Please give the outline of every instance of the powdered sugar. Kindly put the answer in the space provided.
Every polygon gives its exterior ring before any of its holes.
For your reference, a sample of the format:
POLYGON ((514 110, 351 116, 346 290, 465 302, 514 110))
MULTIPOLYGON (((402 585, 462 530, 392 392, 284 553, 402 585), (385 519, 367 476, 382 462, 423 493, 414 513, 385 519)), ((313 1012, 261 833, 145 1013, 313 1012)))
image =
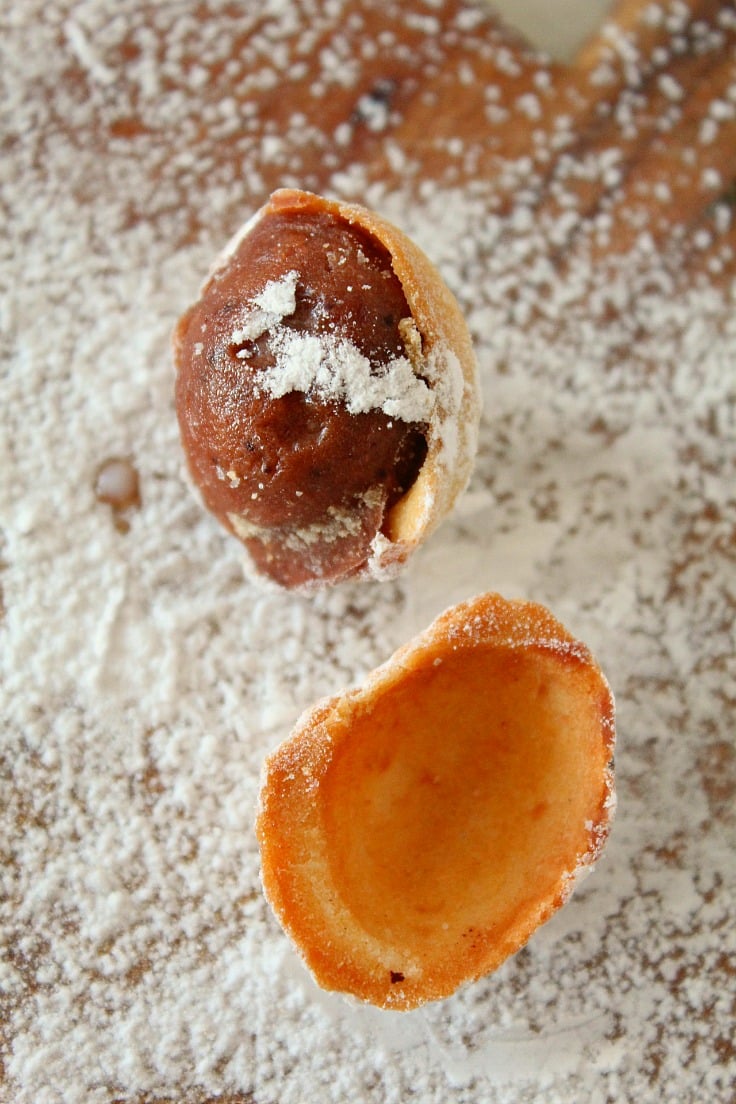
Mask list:
POLYGON ((426 382, 416 375, 407 357, 396 357, 376 370, 369 360, 349 339, 332 335, 305 334, 283 329, 272 334, 269 344, 276 357, 274 365, 259 374, 258 387, 276 399, 291 391, 311 392, 321 399, 341 401, 352 415, 379 409, 390 417, 409 422, 430 422, 434 406, 434 397, 426 382))
MULTIPOLYGON (((351 109, 387 66, 409 90, 420 66, 447 67, 448 101, 493 86, 498 109, 512 116, 513 99, 490 74, 499 45, 475 9, 431 8, 448 32, 401 43, 403 4, 366 8, 272 3, 264 10, 181 5, 34 4, 9 7, 2 41, 8 129, 0 186, 7 215, 2 291, 4 416, 1 441, 2 733, 0 744, 0 1098, 19 1104, 91 1104, 173 1098, 189 1104, 229 1092, 262 1104, 302 1104, 303 1100, 488 1104, 729 1101, 733 1082, 733 846, 734 556, 736 461, 734 260, 731 206, 723 202, 645 251, 632 246, 619 261, 591 262, 585 206, 596 187, 614 241, 621 222, 608 173, 627 159, 591 156, 577 185, 556 154, 589 124, 578 97, 635 68, 636 52, 619 27, 575 101, 550 111, 549 94, 529 76, 544 113, 533 134, 516 126, 461 138, 454 108, 445 120, 433 86, 412 101, 412 128, 390 122, 403 100, 384 112, 388 130, 373 133, 351 109), (351 1006, 314 988, 262 900, 252 825, 261 761, 306 705, 358 679, 447 606, 487 587, 543 601, 596 653, 618 696, 620 816, 597 872, 515 960, 445 1003, 402 1017, 351 1006), (400 582, 347 587, 308 598, 256 589, 243 580, 239 547, 199 507, 186 489, 172 405, 168 334, 219 244, 280 183, 332 191, 377 207, 419 240, 463 302, 476 338, 487 404, 471 491, 400 582), (98 465, 111 456, 130 457, 140 477, 141 505, 122 534, 93 492, 98 465), (298 75, 316 47, 333 43, 307 75, 298 75), (343 123, 352 137, 338 149, 331 135, 343 123), (63 32, 72 8, 83 37, 63 32), (377 42, 380 66, 362 48, 377 42)), ((649 4, 666 49, 668 19, 687 20, 687 4, 649 4)), ((622 126, 647 127, 632 95, 622 126)), ((672 72, 689 103, 689 83, 672 72)), ((615 132, 606 145, 628 149, 615 132)))
MULTIPOLYGON (((344 404, 352 415, 380 409, 390 417, 409 422, 431 422, 435 404, 434 396, 426 381, 418 376, 407 356, 394 357, 385 364, 373 364, 348 337, 333 329, 323 333, 307 333, 280 324, 296 311, 296 289, 300 274, 291 270, 279 279, 272 281, 248 303, 241 304, 241 320, 229 339, 235 345, 268 335, 267 348, 274 358, 274 364, 258 373, 257 389, 276 399, 294 391, 308 393, 323 401, 335 401, 344 404)), ((251 355, 248 346, 236 352, 236 357, 245 360, 251 355)))
MULTIPOLYGON (((232 333, 230 339, 232 343, 236 344, 257 339, 279 324, 284 318, 293 314, 296 309, 296 290, 299 274, 293 270, 285 273, 280 279, 268 282, 263 290, 252 299, 253 307, 243 309, 241 324, 232 333)), ((247 350, 241 350, 235 355, 241 358, 247 357, 247 350)))
POLYGON ((266 312, 277 320, 287 317, 296 310, 296 291, 299 275, 296 271, 291 270, 279 279, 267 283, 263 291, 254 296, 253 302, 257 308, 266 312))

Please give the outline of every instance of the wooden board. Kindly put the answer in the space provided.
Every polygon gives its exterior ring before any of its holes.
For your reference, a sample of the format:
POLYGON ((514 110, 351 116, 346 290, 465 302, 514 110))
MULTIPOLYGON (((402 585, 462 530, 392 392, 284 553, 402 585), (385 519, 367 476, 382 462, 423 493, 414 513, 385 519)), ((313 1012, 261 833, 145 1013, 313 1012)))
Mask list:
POLYGON ((0 557, 3 720, 0 757, 0 1098, 19 1104, 372 1101, 729 1101, 736 1078, 734 1043, 736 768, 733 739, 736 522, 736 356, 733 191, 736 174, 736 10, 732 3, 625 0, 568 68, 540 58, 479 5, 444 2, 111 3, 32 2, 4 13, 0 49, 5 90, 0 198, 4 210, 2 503, 0 557), (422 1013, 386 1018, 319 992, 301 969, 261 898, 252 823, 261 761, 305 706, 361 676, 449 604, 488 588, 545 602, 594 649, 619 701, 619 818, 605 860, 563 913, 495 976, 422 1013), (375 205, 423 244, 462 301, 476 341, 486 402, 477 470, 465 501, 400 582, 346 589, 312 600, 256 591, 242 576, 238 546, 205 515, 185 484, 173 410, 168 336, 220 247, 273 188, 286 184, 375 205), (116 512, 94 495, 98 467, 109 457, 124 457, 140 477, 140 503, 116 512))

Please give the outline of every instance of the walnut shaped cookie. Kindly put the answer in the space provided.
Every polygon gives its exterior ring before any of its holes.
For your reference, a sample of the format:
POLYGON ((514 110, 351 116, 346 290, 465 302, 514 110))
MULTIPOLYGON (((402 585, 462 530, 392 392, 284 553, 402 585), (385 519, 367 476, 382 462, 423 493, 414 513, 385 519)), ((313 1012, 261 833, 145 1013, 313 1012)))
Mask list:
POLYGON ((450 509, 470 478, 477 442, 481 395, 471 340, 459 306, 432 263, 405 234, 372 211, 296 190, 279 190, 243 228, 220 256, 197 301, 180 320, 174 335, 177 413, 189 470, 207 508, 246 546, 257 572, 288 588, 310 589, 359 575, 382 579, 395 574, 450 509))
POLYGON ((460 985, 493 971, 566 901, 580 876, 589 871, 604 846, 615 805, 613 772, 614 702, 606 680, 592 655, 541 605, 486 594, 450 609, 356 688, 321 702, 302 716, 290 736, 265 764, 257 826, 266 896, 319 984, 385 1008, 404 1010, 451 995, 460 985))

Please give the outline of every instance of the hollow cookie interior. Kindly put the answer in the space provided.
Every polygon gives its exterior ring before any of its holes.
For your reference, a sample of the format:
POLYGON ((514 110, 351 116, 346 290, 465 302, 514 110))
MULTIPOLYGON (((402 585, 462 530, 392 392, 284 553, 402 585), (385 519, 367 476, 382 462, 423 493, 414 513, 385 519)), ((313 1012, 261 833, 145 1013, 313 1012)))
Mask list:
POLYGON ((376 671, 360 689, 321 704, 305 717, 267 764, 258 825, 266 893, 321 986, 352 994, 383 1007, 405 1009, 451 994, 460 984, 493 970, 568 898, 577 873, 596 859, 607 833, 613 801, 610 765, 613 736, 613 704, 608 686, 593 658, 541 607, 488 595, 453 609, 376 671))

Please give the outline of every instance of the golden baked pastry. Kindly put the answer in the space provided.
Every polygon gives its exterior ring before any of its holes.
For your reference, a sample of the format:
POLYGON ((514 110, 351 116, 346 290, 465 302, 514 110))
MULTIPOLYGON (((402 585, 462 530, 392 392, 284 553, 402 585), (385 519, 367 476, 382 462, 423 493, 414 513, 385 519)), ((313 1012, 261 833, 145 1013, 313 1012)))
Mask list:
POLYGON ((301 718, 292 734, 266 763, 257 827, 266 895, 321 986, 345 992, 385 1008, 406 1009, 447 996, 462 983, 492 971, 525 943, 533 931, 566 901, 579 874, 596 860, 608 833, 614 799, 612 764, 615 707, 606 680, 588 651, 541 606, 487 594, 449 610, 371 675, 360 688, 321 702, 301 718))
POLYGON ((177 409, 189 468, 207 506, 247 547, 257 571, 286 587, 313 587, 357 575, 381 577, 394 573, 447 513, 468 481, 476 448, 480 405, 476 365, 470 338, 458 304, 427 257, 397 228, 364 207, 331 201, 304 191, 282 189, 245 225, 215 265, 198 301, 184 316, 176 329, 177 409))

